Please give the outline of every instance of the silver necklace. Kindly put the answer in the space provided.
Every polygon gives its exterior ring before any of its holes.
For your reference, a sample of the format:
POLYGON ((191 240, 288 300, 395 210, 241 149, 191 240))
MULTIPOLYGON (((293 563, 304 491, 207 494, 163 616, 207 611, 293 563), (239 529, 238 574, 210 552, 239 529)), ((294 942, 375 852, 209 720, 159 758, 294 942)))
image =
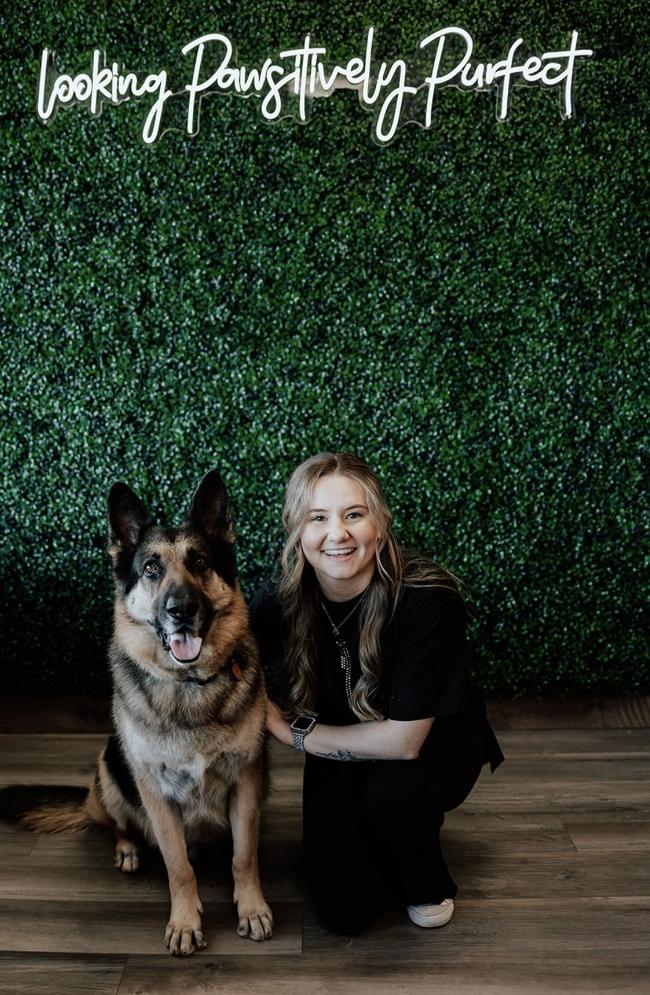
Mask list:
POLYGON ((345 617, 338 625, 334 623, 323 601, 320 602, 326 617, 331 626, 333 635, 339 652, 340 666, 344 673, 344 679, 346 695, 350 709, 352 708, 351 665, 351 655, 347 644, 340 631, 343 626, 351 617, 365 598, 365 592, 364 594, 345 617))

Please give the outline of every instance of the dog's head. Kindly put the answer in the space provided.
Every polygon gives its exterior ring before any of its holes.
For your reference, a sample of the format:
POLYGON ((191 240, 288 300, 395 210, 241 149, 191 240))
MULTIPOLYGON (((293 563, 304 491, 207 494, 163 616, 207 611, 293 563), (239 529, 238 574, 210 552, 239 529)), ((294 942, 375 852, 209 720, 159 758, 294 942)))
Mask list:
POLYGON ((211 630, 217 615, 225 612, 239 596, 228 495, 220 475, 213 470, 204 477, 194 495, 184 524, 178 528, 163 528, 153 523, 139 497, 124 483, 113 484, 109 496, 109 550, 113 563, 119 609, 133 645, 142 647, 144 632, 158 641, 160 651, 154 655, 166 671, 191 672, 203 664, 212 672, 214 649, 211 630))

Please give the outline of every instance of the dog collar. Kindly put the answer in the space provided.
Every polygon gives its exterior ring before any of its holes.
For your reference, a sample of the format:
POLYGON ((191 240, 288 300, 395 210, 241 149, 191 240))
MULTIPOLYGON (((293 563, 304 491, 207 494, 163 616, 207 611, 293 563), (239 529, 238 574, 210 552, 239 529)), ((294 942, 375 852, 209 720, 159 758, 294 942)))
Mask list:
MULTIPOLYGON (((232 656, 227 662, 226 666, 235 682, 241 680, 243 675, 242 668, 235 656, 232 656)), ((214 681, 222 671, 220 670, 209 677, 204 679, 197 677, 188 676, 182 679, 181 683, 192 683, 198 686, 202 687, 214 681)))
POLYGON ((217 673, 205 679, 202 679, 198 677, 186 677, 182 679, 181 683, 192 683, 196 685, 201 687, 205 686, 215 680, 218 675, 218 671, 217 673))

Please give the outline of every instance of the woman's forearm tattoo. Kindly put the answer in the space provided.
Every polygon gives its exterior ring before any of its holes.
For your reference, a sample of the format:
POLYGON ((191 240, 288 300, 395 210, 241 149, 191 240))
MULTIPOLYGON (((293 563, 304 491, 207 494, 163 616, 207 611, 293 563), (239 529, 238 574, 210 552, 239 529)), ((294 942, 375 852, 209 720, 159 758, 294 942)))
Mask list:
POLYGON ((328 759, 332 759, 345 762, 362 762, 365 758, 360 757, 347 750, 338 750, 338 751, 326 753, 319 752, 314 755, 328 759))

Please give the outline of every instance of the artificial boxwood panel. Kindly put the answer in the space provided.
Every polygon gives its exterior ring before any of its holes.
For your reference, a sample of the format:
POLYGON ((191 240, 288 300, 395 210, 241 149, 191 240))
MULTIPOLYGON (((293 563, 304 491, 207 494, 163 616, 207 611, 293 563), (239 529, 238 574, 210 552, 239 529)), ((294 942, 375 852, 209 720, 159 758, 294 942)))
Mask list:
POLYGON ((296 463, 317 450, 345 448, 365 456, 382 477, 402 541, 429 552, 463 578, 474 598, 473 664, 488 692, 633 692, 648 687, 647 651, 642 637, 643 575, 642 521, 649 511, 640 462, 647 415, 647 334, 642 307, 642 264, 647 235, 639 214, 640 180, 647 165, 643 85, 648 73, 641 3, 445 3, 387 2, 360 5, 309 2, 119 3, 64 2, 34 6, 18 0, 2 16, 2 185, 0 225, 2 528, 0 539, 5 680, 16 688, 43 691, 105 687, 112 584, 104 544, 106 492, 115 478, 129 482, 164 520, 176 521, 201 474, 216 465, 231 489, 237 513, 239 561, 247 594, 272 568, 280 543, 279 517, 284 483, 296 463), (406 126, 387 149, 371 142, 372 117, 350 92, 315 102, 309 124, 262 122, 254 98, 211 97, 203 101, 198 136, 169 132, 148 149, 139 140, 147 105, 130 102, 92 119, 83 109, 62 110, 47 127, 37 121, 34 96, 41 48, 52 48, 59 71, 86 72, 94 45, 140 73, 181 66, 180 47, 206 31, 224 31, 248 65, 295 44, 308 32, 340 62, 360 52, 370 23, 382 56, 409 58, 425 33, 456 23, 473 33, 477 58, 496 60, 520 34, 531 51, 566 47, 573 27, 596 56, 576 65, 573 120, 561 121, 558 92, 515 87, 508 121, 495 120, 495 93, 440 92, 432 131, 406 126))

